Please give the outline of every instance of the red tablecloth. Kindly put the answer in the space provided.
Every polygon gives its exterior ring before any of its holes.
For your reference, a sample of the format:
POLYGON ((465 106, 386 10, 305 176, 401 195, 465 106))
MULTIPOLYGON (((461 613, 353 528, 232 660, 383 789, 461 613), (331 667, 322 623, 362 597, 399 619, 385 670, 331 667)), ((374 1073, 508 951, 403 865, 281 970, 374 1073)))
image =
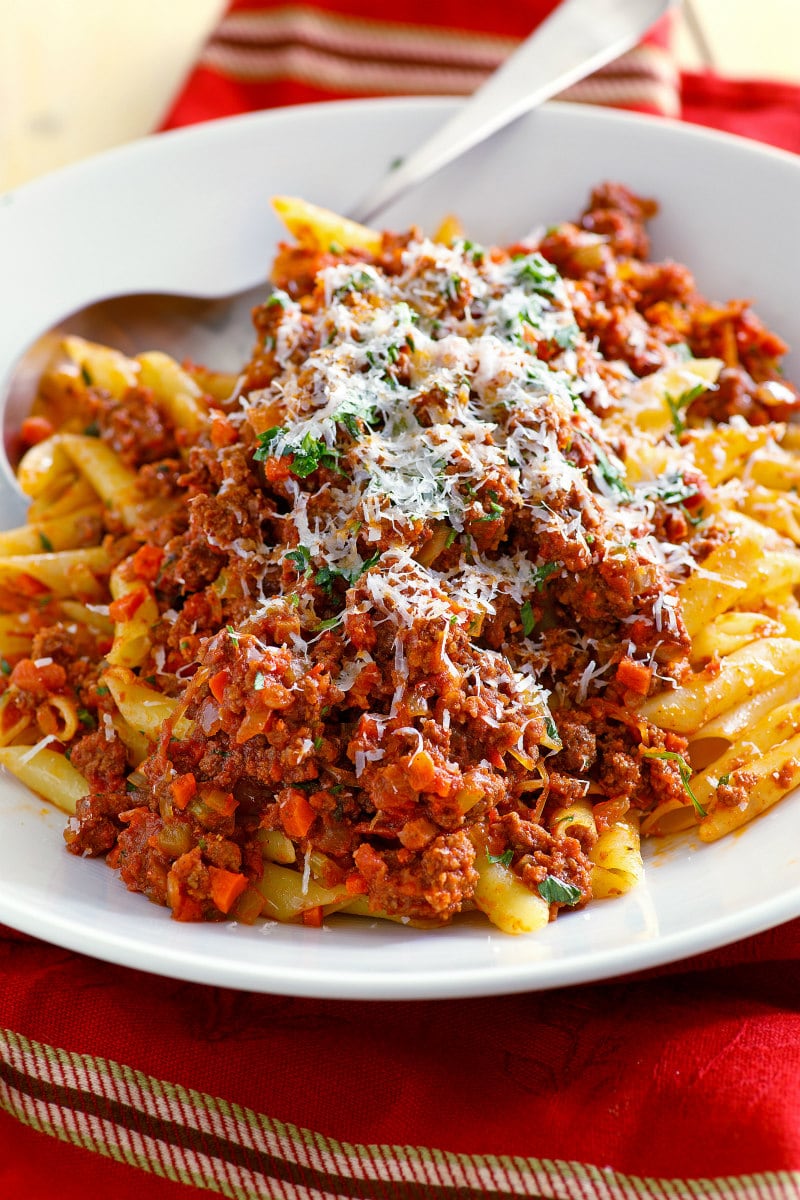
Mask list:
MULTIPOLYGON (((178 983, 111 966, 0 929, 0 1198, 178 1200, 210 1192, 245 1200, 258 1197, 424 1200, 501 1195, 586 1200, 800 1197, 800 920, 768 933, 658 972, 600 985, 486 1000, 368 1004, 275 998, 178 983)), ((416 0, 385 11, 373 0, 273 8, 261 0, 240 0, 225 17, 164 123, 169 127, 263 106, 383 92, 468 92, 552 6, 553 0, 489 7, 442 0, 434 7, 416 0)), ((570 93, 571 98, 643 108, 746 134, 800 151, 800 88, 676 73, 663 25, 643 45, 570 93)))

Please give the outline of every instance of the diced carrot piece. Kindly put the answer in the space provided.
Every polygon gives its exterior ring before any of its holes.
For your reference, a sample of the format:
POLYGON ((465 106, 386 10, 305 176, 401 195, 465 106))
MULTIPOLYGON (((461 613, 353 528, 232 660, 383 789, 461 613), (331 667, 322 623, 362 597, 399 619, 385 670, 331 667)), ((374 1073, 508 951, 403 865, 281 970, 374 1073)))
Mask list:
POLYGON ((209 682, 209 687, 212 694, 217 701, 222 703, 225 688, 229 680, 229 672, 224 669, 212 676, 209 682))
POLYGON ((237 441, 238 435, 236 429, 226 417, 221 416, 214 419, 211 424, 210 437, 213 446, 218 448, 230 445, 237 441))
POLYGON ((298 838, 305 837, 314 821, 316 816, 305 795, 297 789, 291 789, 288 797, 280 803, 280 815, 284 829, 288 836, 298 838))
POLYGON ((52 436, 54 432, 54 427, 48 419, 42 416, 30 416, 22 422, 20 429, 20 439, 25 446, 32 446, 52 436))
POLYGON ((30 658, 23 658, 14 666, 10 678, 11 683, 24 690, 38 690, 41 685, 39 670, 30 658))
POLYGON ((286 458, 271 457, 265 460, 263 464, 263 470, 264 476, 268 483, 273 484, 278 484, 286 481, 291 474, 289 462, 286 458))
POLYGON ((109 617, 116 622, 124 622, 131 619, 147 598, 148 592, 145 587, 141 587, 125 594, 112 602, 109 606, 109 617))
MULTIPOLYGON (((198 900, 188 895, 184 889, 178 872, 173 868, 168 872, 166 884, 166 898, 168 906, 172 909, 173 918, 180 921, 198 921, 202 919, 203 913, 201 904, 198 900)), ((192 853, 199 863, 199 851, 192 853)), ((183 859, 188 859, 191 855, 183 855, 183 859)))
POLYGON ((208 786, 204 786, 199 789, 199 794, 206 806, 223 817, 231 816, 239 805, 232 793, 224 791, 218 788, 208 786))
POLYGON ((59 663, 49 663, 38 666, 29 658, 23 658, 14 667, 10 677, 10 682, 23 690, 35 692, 44 691, 56 691, 61 689, 65 686, 67 677, 65 669, 59 663))
POLYGON ((317 906, 302 911, 302 921, 303 925, 320 928, 323 923, 323 910, 321 906, 317 906))
POLYGON ((355 872, 348 876, 345 881, 345 887, 347 892, 352 895, 365 894, 368 890, 368 886, 366 881, 360 873, 355 872))
POLYGON ((153 582, 157 578, 164 555, 164 548, 148 545, 142 545, 133 556, 133 569, 136 576, 149 582, 153 582))
POLYGON ((14 586, 19 593, 30 598, 37 598, 48 592, 48 587, 39 580, 25 572, 22 572, 14 578, 14 586))
POLYGON ((210 866, 209 873, 212 899, 217 908, 223 913, 227 913, 247 886, 247 878, 244 874, 232 872, 222 868, 210 866))
POLYGON ((197 789, 195 777, 192 773, 188 773, 179 776, 171 783, 170 788, 175 806, 181 810, 185 809, 187 805, 196 793, 197 789))
POLYGON ((647 696, 652 678, 652 669, 644 664, 635 661, 629 658, 624 658, 619 663, 616 672, 616 679, 623 687, 642 696, 647 696))
POLYGON ((430 754, 424 750, 419 750, 414 754, 409 763, 408 770, 408 778, 411 785, 416 791, 426 791, 430 789, 435 777, 435 764, 430 754))
POLYGON ((275 715, 272 711, 265 713, 255 705, 245 713, 235 737, 236 744, 242 744, 259 733, 267 733, 275 715))
POLYGON ((181 894, 178 899, 177 903, 172 907, 172 915, 174 919, 185 922, 198 921, 202 920, 202 907, 198 901, 190 897, 181 894))

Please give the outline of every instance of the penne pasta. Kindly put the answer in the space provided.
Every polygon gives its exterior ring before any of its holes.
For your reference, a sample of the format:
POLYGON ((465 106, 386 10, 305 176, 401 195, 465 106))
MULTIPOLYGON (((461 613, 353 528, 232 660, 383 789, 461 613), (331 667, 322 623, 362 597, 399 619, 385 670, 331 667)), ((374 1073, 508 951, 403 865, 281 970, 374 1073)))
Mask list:
POLYGON ((800 666, 800 643, 788 638, 768 638, 755 641, 730 654, 719 663, 698 673, 690 682, 670 692, 665 692, 645 702, 640 709, 641 715, 663 728, 682 733, 695 733, 714 718, 765 691, 785 678, 795 676, 800 666))
POLYGON ((111 611, 113 616, 115 603, 125 611, 115 623, 113 643, 106 656, 107 662, 114 667, 131 668, 141 666, 151 647, 150 631, 159 618, 159 611, 151 592, 141 580, 125 578, 117 568, 110 576, 110 589, 113 600, 111 611))
POLYGON ((278 196, 273 198, 273 207, 289 231, 301 245, 323 251, 338 248, 338 252, 353 248, 376 254, 381 250, 381 236, 377 232, 330 211, 294 197, 278 196))
POLYGON ((65 352, 81 370, 88 385, 105 389, 116 398, 122 398, 127 390, 136 386, 139 381, 139 369, 137 363, 114 349, 76 336, 71 336, 64 339, 63 346, 65 352))
POLYGON ((54 486, 46 489, 32 500, 28 510, 28 519, 33 523, 58 519, 84 509, 96 507, 99 497, 88 481, 70 474, 60 477, 54 486))
POLYGON ((262 875, 256 886, 264 901, 264 915, 278 921, 289 922, 297 919, 306 911, 318 908, 338 908, 352 900, 345 887, 335 888, 324 888, 311 879, 304 881, 302 875, 295 870, 286 868, 270 861, 265 861, 262 875))
POLYGON ((476 867, 478 878, 474 893, 474 903, 504 933, 516 935, 534 932, 549 922, 549 905, 543 897, 527 888, 513 871, 501 862, 491 862, 485 854, 476 855, 476 867))
POLYGON ((75 466, 88 481, 105 504, 116 511, 128 529, 134 529, 141 518, 142 503, 137 486, 137 475, 122 464, 113 450, 98 439, 76 434, 63 434, 62 445, 75 466))
POLYGON ((1 746, 0 751, 0 763, 30 789, 46 799, 70 815, 74 814, 78 802, 89 793, 89 784, 61 753, 44 747, 37 749, 26 746, 1 746))
POLYGON ((153 351, 139 355, 137 360, 140 367, 140 380, 142 385, 151 388, 177 426, 194 437, 198 435, 207 420, 206 408, 202 401, 202 391, 195 379, 167 354, 153 351))
POLYGON ((35 499, 67 487, 73 480, 75 475, 74 466, 64 446, 62 434, 57 434, 34 445, 25 454, 17 467, 17 477, 22 491, 28 496, 35 499))
POLYGON ((762 613, 735 610, 723 613, 699 631, 692 641, 690 660, 695 664, 718 657, 725 657, 757 640, 780 635, 786 631, 784 625, 762 613))
POLYGON ((800 730, 800 701, 794 700, 770 711, 757 722, 748 726, 745 732, 708 766, 695 777, 692 783, 693 790, 701 806, 708 808, 713 806, 719 781, 760 758, 765 752, 793 738, 800 730))
POLYGON ((107 551, 101 547, 88 547, 83 549, 20 555, 8 555, 0 557, 0 584, 12 588, 26 588, 34 594, 52 593, 57 596, 69 597, 94 598, 102 596, 103 590, 102 580, 109 575, 110 563, 107 551))
POLYGON ((39 553, 74 549, 86 545, 95 545, 100 541, 102 509, 99 505, 91 505, 67 515, 48 520, 33 521, 16 529, 0 531, 0 556, 29 555, 39 553))
MULTIPOLYGON (((699 825, 699 837, 706 842, 714 841, 740 827, 769 809, 784 796, 800 784, 800 733, 748 762, 746 768, 741 768, 744 779, 746 794, 739 804, 729 807, 718 804, 699 825)), ((737 771, 732 773, 732 781, 737 782, 737 771)))
POLYGON ((601 831, 589 855, 592 863, 592 890, 595 897, 602 898, 625 894, 643 878, 644 868, 640 846, 639 813, 630 812, 601 831))
MULTIPOLYGON (((121 715, 132 729, 153 740, 157 738, 165 722, 173 719, 178 706, 176 701, 162 694, 155 688, 141 681, 127 668, 115 665, 102 674, 102 682, 110 691, 121 715)), ((188 728, 187 721, 180 719, 175 723, 173 731, 176 737, 182 736, 188 728)))

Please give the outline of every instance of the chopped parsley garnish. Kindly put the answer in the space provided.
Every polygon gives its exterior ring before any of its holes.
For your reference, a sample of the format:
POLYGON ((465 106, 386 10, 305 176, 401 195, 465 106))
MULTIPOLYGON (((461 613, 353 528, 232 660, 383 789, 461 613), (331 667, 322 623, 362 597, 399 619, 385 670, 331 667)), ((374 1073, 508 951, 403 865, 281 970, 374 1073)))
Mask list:
POLYGON ((726 773, 719 778, 717 784, 717 788, 724 786, 729 786, 731 779, 731 773, 726 773))
POLYGON ((545 718, 545 723, 546 733, 551 742, 557 744, 558 748, 562 748, 563 744, 556 724, 552 717, 548 715, 545 718))
POLYGON ((480 265, 483 261, 485 257, 485 251, 483 247, 469 240, 464 240, 461 245, 464 255, 470 257, 474 265, 480 265))
POLYGON ((272 444, 278 437, 287 433, 286 427, 278 426, 274 426, 261 433, 258 437, 258 446, 254 453, 254 459, 257 461, 264 461, 271 456, 271 449, 272 444))
POLYGON ((318 586, 330 596, 332 595, 334 583, 338 579, 348 579, 347 574, 335 568, 324 566, 318 571, 314 577, 314 582, 318 586))
POLYGON ((666 504, 678 504, 697 495, 698 491, 697 486, 687 482, 679 471, 666 475, 656 480, 649 486, 641 491, 645 497, 660 500, 666 504))
POLYGON ((6 659, 3 656, 0 660, 0 671, 5 675, 11 675, 12 669, 10 665, 6 659))
POLYGON ((532 580, 538 591, 542 591, 545 583, 550 576, 562 569, 562 563, 551 561, 540 565, 535 568, 532 574, 532 580))
POLYGON ((107 685, 98 685, 95 690, 98 696, 105 696, 109 694, 110 690, 107 685))
POLYGON ((234 646, 238 647, 239 643, 239 639, 238 635, 234 629, 232 625, 228 624, 226 627, 226 631, 230 639, 234 646))
POLYGON ((332 299, 337 300, 341 300, 350 293, 357 292, 362 292, 375 286, 376 280, 370 273, 363 269, 359 269, 354 272, 347 281, 334 290, 332 299))
POLYGON ((455 529, 451 528, 448 533, 445 542, 445 549, 448 549, 452 546, 458 535, 455 529))
POLYGON ((355 568, 350 574, 350 582, 352 586, 362 575, 378 562, 381 556, 381 552, 377 552, 364 561, 359 568, 355 568))
MULTIPOLYGON (((339 451, 322 440, 314 438, 311 433, 306 433, 299 443, 293 444, 286 439, 280 457, 292 456, 291 473, 299 478, 305 478, 320 467, 326 467, 340 472, 338 465, 339 451)), ((258 445, 253 456, 256 461, 263 461, 274 456, 274 443, 280 438, 288 439, 288 430, 283 426, 274 426, 258 436, 258 445)))
POLYGON ((500 855, 495 856, 487 852, 486 857, 488 862, 494 864, 499 864, 505 867, 510 866, 513 858, 513 849, 509 848, 500 855))
POLYGON ((315 584, 323 589, 328 595, 332 595, 334 582, 338 579, 343 579, 348 586, 353 586, 361 576, 379 561, 381 552, 377 552, 350 571, 344 571, 334 567, 324 566, 317 572, 314 578, 315 584))
MULTIPOLYGON (((524 325, 526 324, 537 331, 541 331, 541 311, 537 311, 531 312, 530 308, 525 308, 519 310, 518 317, 518 321, 524 325)), ((527 342, 524 338, 520 341, 523 346, 528 346, 527 342)), ((513 322, 509 324, 513 329, 513 322)))
POLYGON ((708 814, 694 793, 691 787, 692 770, 682 755, 672 751, 662 750, 644 750, 641 757, 675 762, 678 767, 680 776, 684 789, 690 798, 697 814, 703 818, 708 814))
POLYGON ((554 340, 561 349, 570 349, 574 347, 580 332, 578 326, 573 323, 562 328, 558 329, 554 336, 554 340))
POLYGON ((99 425, 96 421, 93 421, 83 429, 84 436, 99 438, 101 433, 99 425))
POLYGON ((675 435, 680 436, 686 429, 684 414, 693 401, 709 389, 705 383, 700 383, 686 390, 677 397, 673 397, 668 392, 665 396, 665 400, 671 415, 675 435))
POLYGON ((443 292, 447 299, 454 301, 459 298, 460 293, 463 282, 462 278, 455 274, 451 274, 446 280, 443 288, 443 292))
POLYGON ((95 728, 97 724, 95 717, 84 707, 80 707, 75 711, 81 724, 89 728, 95 728))
POLYGON ((560 277, 556 267, 537 252, 514 258, 515 266, 514 276, 517 283, 534 291, 550 296, 554 294, 560 277))
POLYGON ((478 519, 477 523, 482 523, 494 521, 501 519, 504 514, 504 509, 495 499, 489 501, 488 511, 478 519))
MULTIPOLYGON (((357 439, 361 437, 364 431, 363 426, 370 428, 377 423, 377 416, 375 406, 361 401, 355 395, 346 399, 337 409, 333 415, 333 419, 344 427, 351 437, 357 439)), ((371 352, 367 352, 367 357, 373 366, 377 365, 371 352)))
POLYGON ((284 558, 290 560, 296 568, 298 574, 308 576, 311 574, 311 557, 309 549, 303 545, 299 546, 285 554, 284 558))
POLYGON ((287 453, 293 453, 293 461, 290 469, 293 474, 301 478, 305 478, 320 467, 327 467, 334 470, 339 470, 337 461, 339 456, 338 450, 307 433, 303 438, 299 446, 287 449, 287 453))
POLYGON ((549 904, 558 904, 573 906, 579 902, 582 894, 580 888, 570 883, 566 883, 554 876, 547 875, 543 881, 539 883, 537 889, 541 897, 549 904))
POLYGON ((81 377, 84 383, 87 387, 91 387, 93 383, 92 375, 86 366, 82 365, 80 369, 81 377))
POLYGON ((318 736, 313 739, 313 745, 315 750, 318 751, 320 750, 323 744, 323 738, 320 736, 318 736))
POLYGON ((315 628, 320 632, 329 630, 337 626, 342 622, 343 614, 340 615, 320 621, 315 628))
POLYGON ((630 499, 632 494, 622 472, 617 467, 613 466, 608 457, 596 442, 592 442, 596 462, 592 469, 596 480, 598 474, 620 501, 630 499))
POLYGON ((521 608, 520 613, 524 635, 527 637, 532 633, 536 623, 536 620, 531 605, 529 601, 525 601, 521 608))

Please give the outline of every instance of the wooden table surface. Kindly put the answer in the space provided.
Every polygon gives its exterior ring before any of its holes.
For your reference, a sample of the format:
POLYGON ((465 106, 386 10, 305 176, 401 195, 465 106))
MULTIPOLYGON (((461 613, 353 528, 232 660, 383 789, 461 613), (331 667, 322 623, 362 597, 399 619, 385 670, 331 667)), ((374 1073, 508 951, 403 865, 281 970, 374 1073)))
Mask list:
MULTIPOLYGON (((0 191, 59 166, 142 135, 156 127, 211 28, 225 6, 221 0, 71 0, 0 0, 0 191)), ((682 16, 677 45, 680 61, 691 68, 710 56, 716 69, 728 74, 800 80, 800 0, 691 0, 691 9, 682 16)))

